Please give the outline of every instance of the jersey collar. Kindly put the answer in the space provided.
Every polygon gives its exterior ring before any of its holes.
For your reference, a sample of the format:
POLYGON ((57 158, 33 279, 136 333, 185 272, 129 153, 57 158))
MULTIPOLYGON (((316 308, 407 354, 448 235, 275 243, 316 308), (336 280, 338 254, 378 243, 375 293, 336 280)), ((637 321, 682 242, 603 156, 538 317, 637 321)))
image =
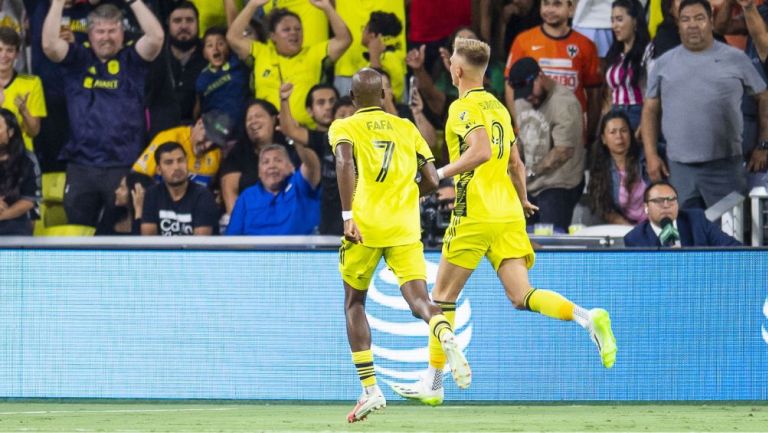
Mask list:
POLYGON ((383 111, 381 107, 371 106, 373 107, 367 107, 358 109, 355 114, 360 113, 370 112, 377 111, 383 111))
POLYGON ((485 90, 483 87, 478 87, 474 88, 467 90, 463 96, 460 97, 463 98, 467 97, 470 93, 477 92, 481 92, 485 90))

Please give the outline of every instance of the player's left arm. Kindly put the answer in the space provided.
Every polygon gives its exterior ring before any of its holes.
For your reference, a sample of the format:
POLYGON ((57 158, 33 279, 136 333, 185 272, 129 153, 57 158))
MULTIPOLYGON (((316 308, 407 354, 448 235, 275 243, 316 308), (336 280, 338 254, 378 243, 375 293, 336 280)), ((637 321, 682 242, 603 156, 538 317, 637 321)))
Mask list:
POLYGON ((523 207, 526 218, 532 216, 535 211, 539 208, 528 201, 526 183, 527 175, 527 171, 520 155, 520 150, 516 139, 511 147, 508 165, 508 173, 523 207))
POLYGON ((450 163, 438 170, 439 179, 450 177, 473 170, 490 159, 491 155, 491 147, 489 137, 484 127, 477 127, 464 138, 468 148, 456 161, 450 163))

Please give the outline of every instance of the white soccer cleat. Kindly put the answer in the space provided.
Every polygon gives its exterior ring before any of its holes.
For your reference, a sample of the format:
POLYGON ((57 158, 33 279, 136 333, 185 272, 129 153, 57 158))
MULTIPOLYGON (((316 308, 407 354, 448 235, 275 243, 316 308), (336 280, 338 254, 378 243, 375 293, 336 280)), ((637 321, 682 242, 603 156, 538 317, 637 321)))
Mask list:
POLYGON ((376 386, 373 390, 366 392, 364 391, 361 395, 352 411, 347 416, 347 422, 352 423, 366 419, 367 415, 374 411, 385 408, 386 406, 386 400, 378 386, 376 386))
POLYGON ((603 309, 597 308, 589 311, 589 330, 591 338, 598 348, 603 366, 610 369, 615 363, 617 349, 616 340, 612 331, 610 318, 608 312, 603 309))
MULTIPOLYGON (((405 384, 399 383, 389 383, 390 388, 399 395, 405 398, 413 400, 417 400, 427 405, 433 406, 437 406, 443 403, 444 399, 444 389, 441 384, 436 390, 433 385, 434 379, 431 381, 427 378, 423 378, 417 382, 405 384)), ((436 373, 442 376, 442 371, 436 373)))
POLYGON ((459 388, 464 389, 468 388, 471 383, 471 370, 467 360, 461 349, 456 342, 454 334, 450 331, 443 331, 441 334, 441 339, 442 348, 449 364, 454 381, 459 388))

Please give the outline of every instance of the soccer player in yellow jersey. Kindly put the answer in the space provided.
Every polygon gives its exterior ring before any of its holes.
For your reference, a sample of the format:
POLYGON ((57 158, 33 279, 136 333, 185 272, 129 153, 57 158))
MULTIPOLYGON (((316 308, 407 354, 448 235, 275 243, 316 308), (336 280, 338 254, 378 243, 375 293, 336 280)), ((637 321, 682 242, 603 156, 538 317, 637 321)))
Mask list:
MULTIPOLYGON (((532 288, 528 279, 528 270, 534 265, 534 253, 525 229, 525 217, 538 209, 527 200, 525 181, 526 171, 517 149, 513 147, 515 140, 508 111, 494 96, 483 89, 483 77, 490 55, 490 47, 481 41, 459 38, 455 41, 450 68, 452 79, 461 96, 450 106, 445 130, 451 163, 438 170, 438 177, 454 177, 456 188, 456 200, 451 223, 446 230, 437 278, 431 297, 442 307, 449 321, 453 321, 456 301, 466 282, 483 257, 487 257, 496 271, 509 299, 517 309, 529 310, 561 320, 574 321, 588 330, 599 349, 603 365, 609 369, 615 361, 616 345, 607 311, 600 309, 586 310, 553 291, 532 288)), ((434 405, 443 401, 442 372, 447 357, 430 336, 429 346, 430 360, 427 375, 414 384, 393 384, 393 389, 402 396, 434 405)))
POLYGON ((334 121, 329 130, 329 139, 336 158, 336 167, 344 224, 344 238, 339 254, 339 267, 345 291, 345 308, 348 339, 363 391, 355 407, 347 416, 349 422, 361 421, 372 411, 384 407, 387 403, 376 382, 369 325, 365 313, 365 301, 369 284, 382 256, 397 278, 403 295, 414 315, 425 321, 450 362, 454 379, 460 386, 469 384, 471 370, 455 340, 451 326, 439 307, 430 300, 426 288, 426 268, 420 230, 419 193, 433 191, 437 185, 437 175, 429 147, 414 125, 408 121, 384 112, 381 107, 384 95, 380 73, 366 67, 353 76, 351 94, 357 112, 350 117, 334 121), (421 181, 417 184, 414 178, 417 172, 421 172, 421 181))

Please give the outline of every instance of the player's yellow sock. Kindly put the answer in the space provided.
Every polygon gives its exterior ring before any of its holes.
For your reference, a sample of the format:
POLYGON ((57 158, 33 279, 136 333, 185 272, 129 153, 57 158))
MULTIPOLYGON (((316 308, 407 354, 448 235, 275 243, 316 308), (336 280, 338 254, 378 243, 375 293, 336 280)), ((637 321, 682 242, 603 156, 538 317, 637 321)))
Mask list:
POLYGON ((570 301, 558 293, 550 290, 537 289, 531 288, 526 295, 524 300, 526 308, 530 310, 552 318, 569 321, 573 320, 574 304, 570 301))
MULTIPOLYGON (((429 347, 429 353, 430 357, 429 364, 437 370, 441 370, 445 367, 446 359, 440 340, 434 334, 433 322, 435 318, 434 317, 430 322, 429 347)), ((442 316, 445 318, 452 329, 455 321, 455 314, 456 304, 453 302, 447 302, 435 301, 436 304, 441 307, 443 314, 442 316)))
POLYGON ((352 359, 363 387, 367 387, 376 385, 376 378, 374 368, 372 350, 367 350, 356 352, 352 352, 352 359))

